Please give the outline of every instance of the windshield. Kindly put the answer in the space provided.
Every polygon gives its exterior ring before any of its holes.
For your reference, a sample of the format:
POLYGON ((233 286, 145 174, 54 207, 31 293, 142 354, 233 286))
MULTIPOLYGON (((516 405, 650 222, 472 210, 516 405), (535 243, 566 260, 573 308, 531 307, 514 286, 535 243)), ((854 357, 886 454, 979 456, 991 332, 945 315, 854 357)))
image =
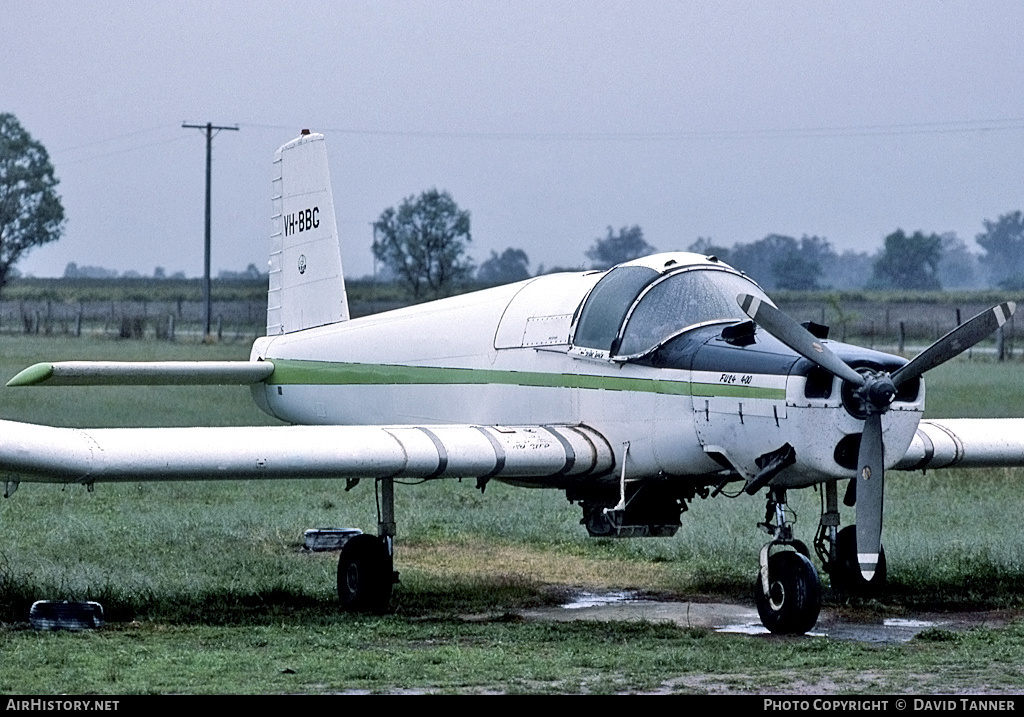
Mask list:
POLYGON ((623 357, 643 354, 684 330, 697 325, 716 322, 728 322, 748 319, 737 303, 736 296, 741 293, 750 294, 771 303, 759 288, 743 276, 725 270, 701 269, 670 274, 652 285, 640 298, 628 316, 621 342, 615 354, 623 357))
POLYGON ((620 330, 627 313, 643 289, 658 277, 658 272, 646 267, 638 266, 623 266, 611 270, 596 284, 588 297, 580 315, 573 342, 575 346, 605 351, 610 351, 613 342, 620 330))

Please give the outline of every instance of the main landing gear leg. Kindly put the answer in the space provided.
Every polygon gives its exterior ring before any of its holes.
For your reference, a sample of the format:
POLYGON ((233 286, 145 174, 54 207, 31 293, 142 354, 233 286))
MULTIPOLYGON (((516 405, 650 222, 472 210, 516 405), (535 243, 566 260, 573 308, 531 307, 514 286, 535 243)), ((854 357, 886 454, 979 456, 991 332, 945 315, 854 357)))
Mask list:
POLYGON ((386 478, 377 481, 378 495, 378 535, 361 534, 350 539, 343 547, 339 560, 337 580, 339 598, 343 607, 348 611, 382 613, 388 609, 393 585, 398 577, 393 568, 393 551, 396 526, 394 515, 394 479, 386 478))
POLYGON ((773 488, 769 490, 765 522, 758 525, 774 538, 761 548, 759 574, 754 586, 754 594, 760 618, 767 629, 776 634, 802 634, 814 627, 820 611, 821 589, 818 574, 810 560, 807 545, 792 537, 792 527, 786 520, 786 490, 773 488), (793 548, 773 552, 774 548, 793 548))

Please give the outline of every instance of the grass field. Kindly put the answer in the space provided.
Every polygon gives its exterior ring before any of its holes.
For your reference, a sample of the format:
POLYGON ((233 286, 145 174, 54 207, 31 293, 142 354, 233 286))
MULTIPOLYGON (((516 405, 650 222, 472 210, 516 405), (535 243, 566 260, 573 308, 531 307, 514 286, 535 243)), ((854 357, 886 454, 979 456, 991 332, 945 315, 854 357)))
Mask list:
MULTIPOLYGON (((744 637, 654 623, 538 623, 516 617, 522 608, 555 603, 573 586, 639 589, 667 597, 748 601, 762 535, 754 526, 763 516, 763 497, 696 501, 675 538, 613 541, 586 538, 577 509, 556 492, 523 490, 492 483, 483 495, 468 481, 397 487, 398 534, 396 568, 402 572, 391 615, 363 618, 338 613, 334 590, 336 555, 300 551, 304 528, 351 525, 372 532, 376 514, 372 484, 362 483, 347 494, 343 482, 321 481, 97 485, 96 490, 25 483, 0 509, 0 693, 101 693, 562 692, 1008 692, 1024 690, 1024 624, 958 633, 934 630, 907 644, 882 646, 815 638, 744 637), (98 599, 106 609, 109 627, 95 633, 37 633, 27 628, 28 605, 35 599, 98 599)), ((893 616, 915 609, 1024 611, 1024 536, 1017 527, 1024 508, 1021 470, 892 474, 887 484, 886 539, 891 591, 884 601, 842 604, 827 595, 829 608, 893 616)), ((238 425, 274 423, 255 408, 245 389, 137 388, 0 389, 0 417, 65 425, 238 425)), ((928 415, 1024 415, 1024 365, 957 361, 928 374, 928 415)), ((43 359, 245 358, 247 344, 192 344, 15 336, 2 338, 0 381, 43 359)), ((805 490, 792 496, 799 536, 810 541, 818 521, 819 495, 805 490)))

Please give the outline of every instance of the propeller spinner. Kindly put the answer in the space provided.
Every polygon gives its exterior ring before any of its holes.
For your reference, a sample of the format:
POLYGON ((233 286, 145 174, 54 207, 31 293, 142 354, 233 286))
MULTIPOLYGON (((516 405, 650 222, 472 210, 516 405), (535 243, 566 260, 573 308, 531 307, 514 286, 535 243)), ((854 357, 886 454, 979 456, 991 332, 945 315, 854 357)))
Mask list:
POLYGON ((1014 302, 1000 304, 979 314, 939 339, 912 360, 891 374, 867 369, 856 371, 803 327, 777 308, 750 295, 741 294, 736 298, 740 308, 771 335, 805 358, 856 387, 855 393, 864 406, 865 422, 859 450, 856 481, 857 511, 856 533, 858 560, 863 578, 869 582, 874 576, 880 555, 884 484, 884 453, 882 415, 888 411, 900 386, 967 350, 1004 324, 1015 312, 1014 302))

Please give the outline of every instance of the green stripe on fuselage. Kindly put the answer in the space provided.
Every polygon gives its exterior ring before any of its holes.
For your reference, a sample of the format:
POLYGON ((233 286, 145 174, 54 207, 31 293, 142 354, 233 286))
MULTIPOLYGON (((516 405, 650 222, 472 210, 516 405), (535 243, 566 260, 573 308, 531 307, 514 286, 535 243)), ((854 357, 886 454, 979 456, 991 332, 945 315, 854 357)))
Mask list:
POLYGON ((785 389, 709 383, 691 383, 686 381, 579 374, 532 372, 483 369, 310 361, 277 359, 273 359, 275 369, 265 383, 272 385, 516 385, 524 386, 646 392, 676 395, 715 396, 785 400, 785 389))

